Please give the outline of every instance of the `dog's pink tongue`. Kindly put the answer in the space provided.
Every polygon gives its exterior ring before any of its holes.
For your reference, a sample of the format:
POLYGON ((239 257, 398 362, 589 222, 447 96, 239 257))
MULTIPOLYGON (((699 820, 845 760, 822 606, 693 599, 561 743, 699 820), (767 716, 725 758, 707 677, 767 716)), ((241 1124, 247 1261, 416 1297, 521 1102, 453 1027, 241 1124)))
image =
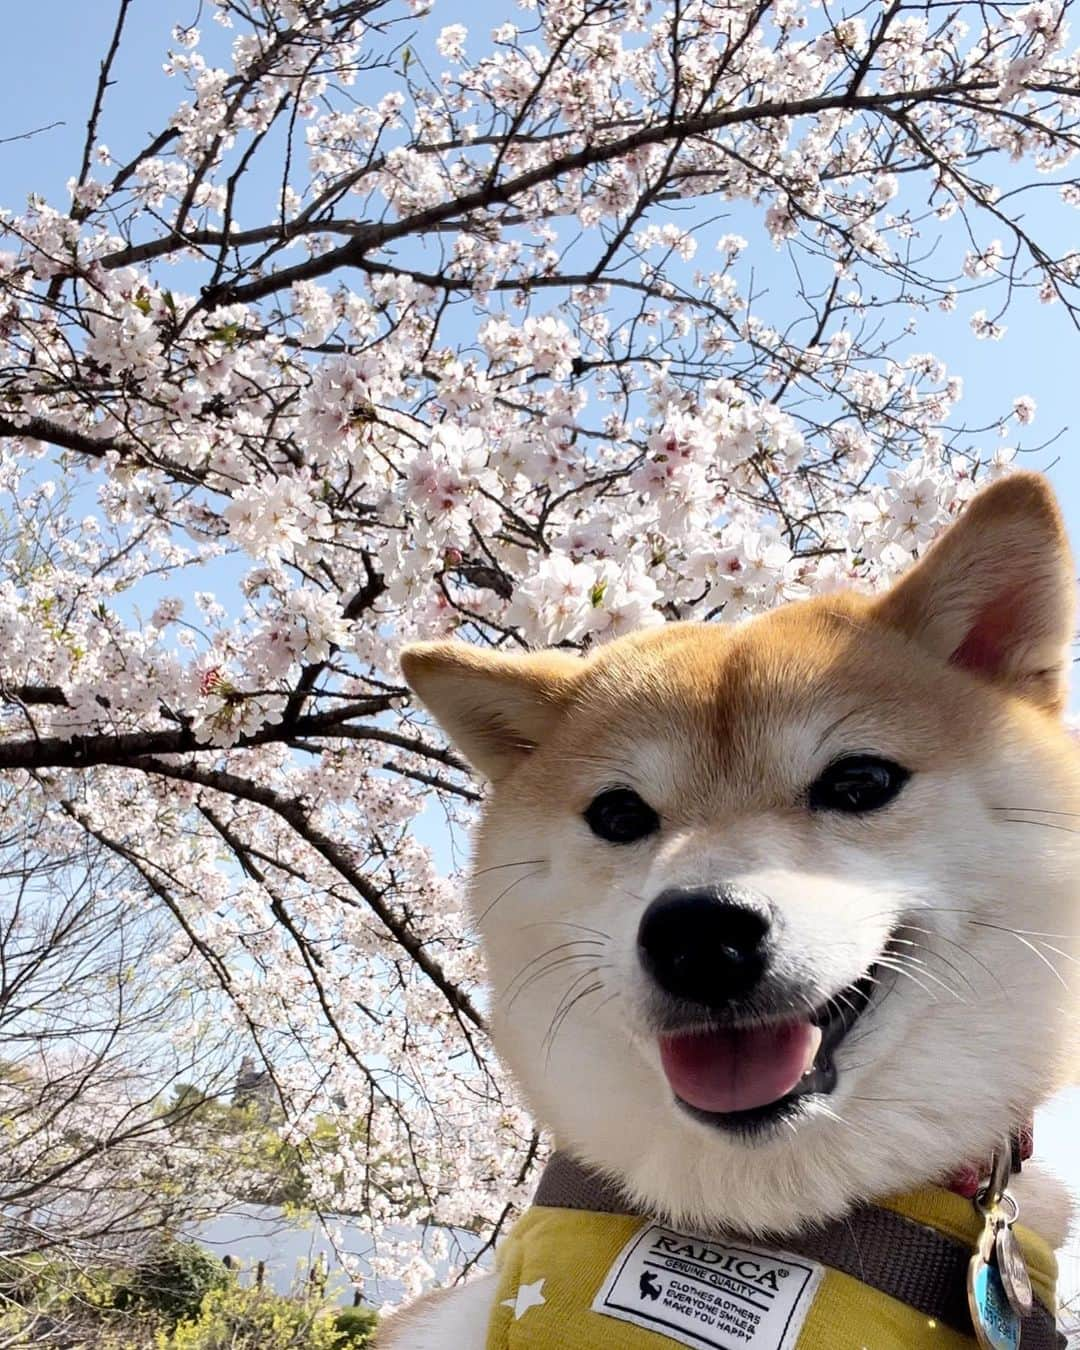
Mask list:
POLYGON ((669 1035, 659 1038, 662 1066, 672 1089, 685 1103, 707 1112, 724 1113, 748 1110, 774 1102, 791 1092, 812 1064, 821 1040, 821 1029, 808 1023, 792 1023, 771 1027, 669 1035))

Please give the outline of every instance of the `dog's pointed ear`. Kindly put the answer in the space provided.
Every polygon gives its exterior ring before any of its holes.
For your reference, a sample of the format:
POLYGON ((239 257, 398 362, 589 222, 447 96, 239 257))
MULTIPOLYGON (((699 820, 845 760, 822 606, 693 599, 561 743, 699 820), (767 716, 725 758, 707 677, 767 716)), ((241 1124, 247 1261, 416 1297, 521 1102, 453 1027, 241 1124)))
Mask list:
POLYGON ((407 682, 466 759, 491 781, 499 780, 537 746, 565 708, 583 664, 580 658, 558 651, 507 654, 479 648, 457 641, 410 644, 401 654, 401 666, 407 682))
POLYGON ((1038 474, 1023 471, 1001 479, 974 497, 960 517, 916 565, 873 607, 877 619, 899 629, 942 660, 989 680, 1051 712, 1063 710, 1075 605, 1075 578, 1060 511, 1047 481, 1038 474))

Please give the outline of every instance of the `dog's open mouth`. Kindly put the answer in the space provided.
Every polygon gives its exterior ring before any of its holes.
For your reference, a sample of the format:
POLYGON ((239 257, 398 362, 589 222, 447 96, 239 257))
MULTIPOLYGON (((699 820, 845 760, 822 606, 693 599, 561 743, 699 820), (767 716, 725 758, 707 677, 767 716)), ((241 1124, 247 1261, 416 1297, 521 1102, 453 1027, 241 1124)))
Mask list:
POLYGON ((694 1115, 718 1126, 740 1131, 763 1126, 793 1113, 808 1095, 831 1093, 837 1082, 834 1053, 869 1004, 877 981, 874 968, 806 1020, 706 1029, 698 1028, 661 1035, 659 1043, 662 1065, 669 1084, 679 1103, 694 1115))

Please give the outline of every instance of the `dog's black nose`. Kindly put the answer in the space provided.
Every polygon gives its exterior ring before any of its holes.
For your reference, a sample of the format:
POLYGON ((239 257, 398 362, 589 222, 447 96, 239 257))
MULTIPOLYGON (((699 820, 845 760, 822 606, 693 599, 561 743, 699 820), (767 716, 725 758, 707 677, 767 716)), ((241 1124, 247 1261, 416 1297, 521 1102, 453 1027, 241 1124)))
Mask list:
POLYGON ((692 890, 676 889, 665 891, 651 903, 642 918, 638 934, 638 950, 643 965, 661 988, 675 997, 718 1008, 745 997, 759 982, 767 964, 766 941, 770 927, 767 914, 744 889, 734 885, 692 890))

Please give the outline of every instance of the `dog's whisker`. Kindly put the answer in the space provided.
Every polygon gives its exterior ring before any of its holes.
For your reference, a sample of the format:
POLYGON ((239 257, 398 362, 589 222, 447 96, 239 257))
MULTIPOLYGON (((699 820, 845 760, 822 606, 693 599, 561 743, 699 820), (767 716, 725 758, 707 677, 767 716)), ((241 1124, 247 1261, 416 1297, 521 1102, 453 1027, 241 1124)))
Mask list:
POLYGON ((565 1009, 560 1018, 551 1039, 548 1058, 553 1050, 556 1037, 577 1004, 590 995, 606 987, 604 980, 598 980, 578 993, 565 1009))
POLYGON ((1040 950, 1036 944, 1015 931, 1012 934, 1021 944, 1032 952, 1052 973, 1067 992, 1069 986, 1052 961, 1040 950))
POLYGON ((619 991, 615 990, 597 1005, 593 1009, 590 1016, 594 1016, 611 1002, 619 997, 619 991))
MULTIPOLYGON (((882 956, 878 959, 878 964, 893 971, 899 975, 903 975, 923 991, 934 1004, 938 1001, 934 991, 926 985, 899 959, 882 956)), ((949 992, 956 998, 954 991, 948 990, 947 986, 943 986, 949 992)))
MULTIPOLYGON (((857 1016, 859 1011, 857 1007, 843 991, 830 996, 825 1002, 824 1007, 826 1012, 839 1011, 841 1005, 851 1013, 857 1016)), ((811 1014, 815 1011, 811 1006, 811 1014)))
POLYGON ((798 994, 802 1002, 804 1003, 809 1014, 813 1016, 818 1009, 809 996, 805 991, 799 989, 798 994))
POLYGON ((900 953, 894 952, 891 957, 895 960, 905 962, 915 967, 928 979, 937 984, 952 996, 963 1001, 959 992, 951 984, 934 973, 928 966, 927 962, 909 952, 900 953))
POLYGON ((1010 806, 991 806, 991 810, 1002 812, 1007 811, 1048 815, 1055 815, 1070 818, 1080 818, 1080 813, 1040 807, 1010 806))
POLYGON ((571 947, 588 945, 593 946, 601 946, 605 944, 598 939, 588 938, 576 938, 555 945, 545 949, 530 958, 519 970, 519 975, 528 970, 531 966, 557 952, 571 947))
POLYGON ((502 899, 518 885, 530 880, 547 870, 547 863, 545 866, 514 880, 488 905, 478 917, 478 922, 482 922, 502 899))
POLYGON ((603 979, 597 980, 578 992, 574 992, 583 981, 604 967, 598 964, 575 979, 567 990, 553 1016, 547 1032, 541 1044, 541 1049, 546 1044, 545 1064, 549 1063, 558 1034, 575 1006, 584 998, 605 987, 603 979))
POLYGON ((557 1003, 546 1033, 541 1042, 541 1048, 552 1034, 553 1030, 568 999, 572 998, 575 991, 582 981, 597 973, 599 967, 597 963, 590 968, 572 979, 568 987, 564 990, 557 1003))
MULTIPOLYGON (((971 926, 992 928, 1015 935, 1019 934, 1028 937, 1061 941, 1080 941, 1080 933, 1059 933, 1017 928, 1006 924, 996 924, 984 918, 969 921, 971 926)), ((981 915, 982 911, 970 909, 956 911, 963 913, 981 915)))
MULTIPOLYGON (((925 952, 927 956, 935 958, 951 970, 959 979, 963 981, 972 994, 978 994, 975 985, 956 963, 935 950, 925 943, 914 940, 902 939, 894 937, 889 945, 895 945, 899 943, 909 946, 915 950, 925 952)), ((912 954, 912 959, 917 960, 925 968, 926 963, 912 954)))
MULTIPOLYGON (((924 944, 891 937, 885 947, 884 956, 894 960, 917 968, 925 977, 949 992, 953 997, 960 998, 960 991, 930 968, 927 961, 916 955, 914 951, 897 951, 898 942, 911 947, 942 960, 944 964, 955 970, 954 965, 939 954, 934 952, 924 944)), ((956 971, 974 993, 972 984, 961 972, 956 971)))
MULTIPOLYGON (((576 939, 548 949, 525 964, 498 996, 499 1001, 505 1000, 514 987, 537 963, 545 960, 560 951, 581 946, 590 949, 604 946, 596 939, 576 939)), ((539 971, 534 973, 518 990, 511 1001, 510 1007, 522 991, 532 982, 569 961, 593 959, 598 953, 594 950, 586 950, 581 952, 559 957, 539 971)))
MULTIPOLYGON (((899 931, 907 931, 920 932, 927 936, 947 943, 964 957, 980 967, 992 981, 996 981, 997 977, 994 971, 960 942, 939 930, 906 923, 904 923, 899 931)), ((933 948, 924 945, 925 950, 934 952, 937 957, 961 974, 959 967, 953 965, 940 953, 936 952, 933 948)))
POLYGON ((1074 964, 1080 965, 1080 958, 1072 954, 1066 952, 1046 941, 1040 940, 1039 945, 1074 964))
POLYGON ((1025 819, 1017 816, 1005 816, 1001 818, 1007 823, 1013 823, 1037 826, 1041 828, 1062 832, 1080 834, 1080 829, 1044 820, 1025 819))
POLYGON ((477 870, 472 873, 472 877, 478 877, 497 870, 501 870, 512 867, 529 866, 541 864, 547 865, 549 860, 541 858, 530 859, 491 865, 477 870))
MULTIPOLYGON (((596 952, 581 953, 569 955, 559 958, 536 972, 520 985, 506 1004, 508 1012, 514 1005, 520 996, 526 992, 532 985, 553 972, 567 965, 595 959, 596 952)), ((501 996, 500 1001, 506 1000, 509 990, 501 996)))
POLYGON ((597 980, 580 991, 566 1004, 553 1026, 548 1044, 548 1060, 553 1051, 556 1039, 563 1026, 577 1004, 587 997, 605 987, 603 980, 597 980))
POLYGON ((521 930, 546 926, 563 926, 598 935, 607 941, 611 940, 610 933, 578 923, 560 920, 545 920, 517 926, 521 930))
POLYGON ((864 1102, 876 1104, 897 1105, 905 1105, 920 1104, 918 1098, 903 1098, 891 1096, 870 1096, 853 1094, 847 1099, 854 1102, 864 1102))

